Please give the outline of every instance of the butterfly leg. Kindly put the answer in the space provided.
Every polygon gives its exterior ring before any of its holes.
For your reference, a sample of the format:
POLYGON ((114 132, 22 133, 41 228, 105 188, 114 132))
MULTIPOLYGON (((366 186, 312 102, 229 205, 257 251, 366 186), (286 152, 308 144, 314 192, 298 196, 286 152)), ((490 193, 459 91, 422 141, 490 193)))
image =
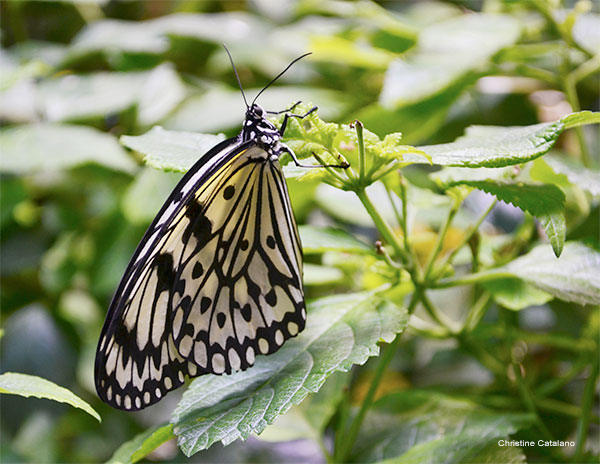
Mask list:
POLYGON ((303 115, 294 114, 290 113, 286 113, 283 120, 281 127, 279 131, 280 135, 283 136, 286 129, 289 118, 295 117, 296 118, 302 119, 306 117, 318 109, 316 106, 303 115))
POLYGON ((301 102, 302 101, 298 101, 289 108, 284 110, 278 111, 267 111, 268 114, 277 115, 285 113, 287 113, 294 110, 301 102))
POLYGON ((319 164, 321 165, 309 165, 300 163, 294 152, 288 147, 282 144, 281 143, 280 148, 278 155, 279 156, 284 153, 288 153, 291 157, 295 165, 299 167, 308 168, 328 168, 326 167, 335 168, 343 168, 345 169, 349 167, 349 163, 343 163, 339 165, 319 164))

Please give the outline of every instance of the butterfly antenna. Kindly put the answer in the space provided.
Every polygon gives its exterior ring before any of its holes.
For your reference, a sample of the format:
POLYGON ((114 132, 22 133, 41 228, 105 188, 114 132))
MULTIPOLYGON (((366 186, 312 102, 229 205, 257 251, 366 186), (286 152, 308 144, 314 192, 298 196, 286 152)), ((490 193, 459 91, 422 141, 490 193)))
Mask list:
POLYGON ((240 79, 238 73, 231 55, 230 52, 225 44, 223 44, 224 47, 228 55, 233 68, 234 72, 236 78, 245 103, 246 107, 249 108, 240 79))
POLYGON ((278 79, 286 72, 290 69, 290 67, 298 61, 307 56, 313 53, 310 52, 300 56, 292 61, 287 67, 274 78, 257 94, 252 103, 253 104, 264 91, 278 79))

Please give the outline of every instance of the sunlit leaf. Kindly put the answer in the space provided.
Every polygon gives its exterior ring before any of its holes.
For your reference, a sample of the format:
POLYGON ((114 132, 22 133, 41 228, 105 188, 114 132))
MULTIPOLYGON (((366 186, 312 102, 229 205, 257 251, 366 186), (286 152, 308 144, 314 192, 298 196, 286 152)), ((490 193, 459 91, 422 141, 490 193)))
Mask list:
POLYGON ((527 126, 504 127, 496 126, 471 126, 466 130, 466 134, 451 143, 416 147, 432 156, 433 164, 453 166, 472 167, 502 167, 522 163, 535 159, 550 150, 560 135, 565 129, 585 124, 600 123, 600 113, 593 113, 589 111, 581 111, 567 116, 556 122, 538 124, 527 126))
POLYGON ((557 174, 566 176, 570 183, 577 186, 587 192, 596 197, 600 197, 600 171, 586 168, 581 164, 571 159, 565 157, 561 157, 550 154, 542 158, 552 169, 557 174))
POLYGON ((549 293, 545 292, 530 284, 518 279, 504 279, 483 283, 484 287, 492 294, 495 301, 505 307, 512 310, 520 310, 532 306, 545 304, 553 298, 549 293))
POLYGON ((321 253, 327 251, 343 251, 357 253, 371 253, 373 249, 363 242, 357 239, 352 235, 341 229, 331 228, 323 228, 307 225, 300 225, 299 230, 304 253, 321 253))
POLYGON ((567 242, 559 259, 555 257, 548 246, 542 245, 535 248, 527 254, 511 262, 503 268, 516 276, 550 294, 558 298, 583 304, 600 304, 600 252, 577 242, 567 242))
POLYGON ((114 137, 89 127, 70 125, 46 124, 41 123, 4 129, 0 133, 0 143, 3 153, 0 159, 0 171, 18 174, 25 174, 63 169, 90 163, 96 163, 114 169, 127 172, 133 172, 136 166, 135 162, 130 158, 114 137))
POLYGON ((169 440, 174 438, 173 431, 173 426, 169 424, 157 426, 139 434, 129 441, 121 445, 107 462, 110 464, 122 464, 138 462, 153 451, 159 446, 169 440))
POLYGON ((459 81, 463 81, 465 86, 474 81, 469 73, 485 72, 485 65, 493 55, 506 46, 513 44, 519 38, 520 26, 514 19, 508 16, 485 14, 472 14, 457 17, 433 24, 421 31, 416 49, 408 53, 405 58, 393 62, 387 71, 383 88, 379 100, 381 105, 388 108, 396 108, 424 100, 447 89, 459 81))
MULTIPOLYGON (((456 179, 446 183, 447 186, 464 185, 477 188, 495 196, 500 200, 513 205, 535 216, 542 225, 557 257, 561 254, 566 236, 566 225, 564 212, 565 196, 560 188, 550 184, 528 184, 506 180, 461 180, 456 179)), ((467 169, 467 179, 469 178, 467 169)))
POLYGON ((25 397, 33 397, 53 400, 62 403, 66 403, 72 406, 83 410, 95 418, 100 422, 101 419, 98 413, 87 403, 67 389, 56 384, 48 380, 35 376, 10 372, 8 372, 0 375, 0 393, 17 395, 25 397))
POLYGON ((145 155, 144 160, 150 166, 167 171, 185 172, 215 145, 224 140, 225 136, 221 135, 167 131, 157 126, 148 132, 140 136, 123 136, 119 139, 123 145, 145 155))
POLYGON ((259 433, 294 404, 300 403, 309 393, 318 391, 327 377, 336 371, 347 371, 354 364, 361 364, 380 351, 376 343, 381 339, 391 341, 406 325, 406 311, 371 294, 364 293, 330 297, 317 300, 308 305, 307 327, 298 337, 287 341, 278 352, 267 357, 258 357, 254 366, 246 371, 224 376, 203 376, 193 381, 173 415, 172 420, 180 448, 189 456, 219 441, 227 444, 239 438, 245 439, 252 433, 259 433))
POLYGON ((468 400, 456 399, 431 391, 412 390, 389 395, 377 402, 367 416, 356 444, 353 449, 352 460, 358 462, 388 462, 401 463, 448 462, 505 462, 497 459, 506 454, 498 444, 499 439, 504 439, 518 430, 531 424, 534 420, 533 415, 507 411, 497 412, 482 407, 468 400), (489 456, 491 461, 484 461, 482 456, 489 456))

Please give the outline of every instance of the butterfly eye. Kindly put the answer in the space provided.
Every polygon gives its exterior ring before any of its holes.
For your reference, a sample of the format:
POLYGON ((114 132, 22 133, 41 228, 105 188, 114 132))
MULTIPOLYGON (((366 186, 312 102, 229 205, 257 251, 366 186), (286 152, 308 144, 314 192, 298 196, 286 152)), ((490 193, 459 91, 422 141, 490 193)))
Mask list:
POLYGON ((262 117, 264 115, 264 111, 260 106, 256 105, 254 107, 254 112, 257 116, 262 117))

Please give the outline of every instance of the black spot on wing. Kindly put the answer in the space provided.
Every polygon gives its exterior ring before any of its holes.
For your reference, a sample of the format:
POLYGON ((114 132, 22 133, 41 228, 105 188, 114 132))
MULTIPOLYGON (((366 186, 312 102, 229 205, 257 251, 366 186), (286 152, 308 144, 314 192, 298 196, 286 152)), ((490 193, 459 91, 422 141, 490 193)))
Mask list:
POLYGON ((225 200, 228 200, 232 198, 235 193, 235 188, 233 185, 229 185, 224 189, 223 196, 225 200))
POLYGON ((194 266, 192 272, 192 278, 195 279, 199 278, 203 274, 204 270, 202 264, 199 262, 197 262, 194 266))
POLYGON ((211 298, 204 296, 203 296, 200 301, 200 310, 203 315, 210 307, 212 303, 212 302, 211 298))

